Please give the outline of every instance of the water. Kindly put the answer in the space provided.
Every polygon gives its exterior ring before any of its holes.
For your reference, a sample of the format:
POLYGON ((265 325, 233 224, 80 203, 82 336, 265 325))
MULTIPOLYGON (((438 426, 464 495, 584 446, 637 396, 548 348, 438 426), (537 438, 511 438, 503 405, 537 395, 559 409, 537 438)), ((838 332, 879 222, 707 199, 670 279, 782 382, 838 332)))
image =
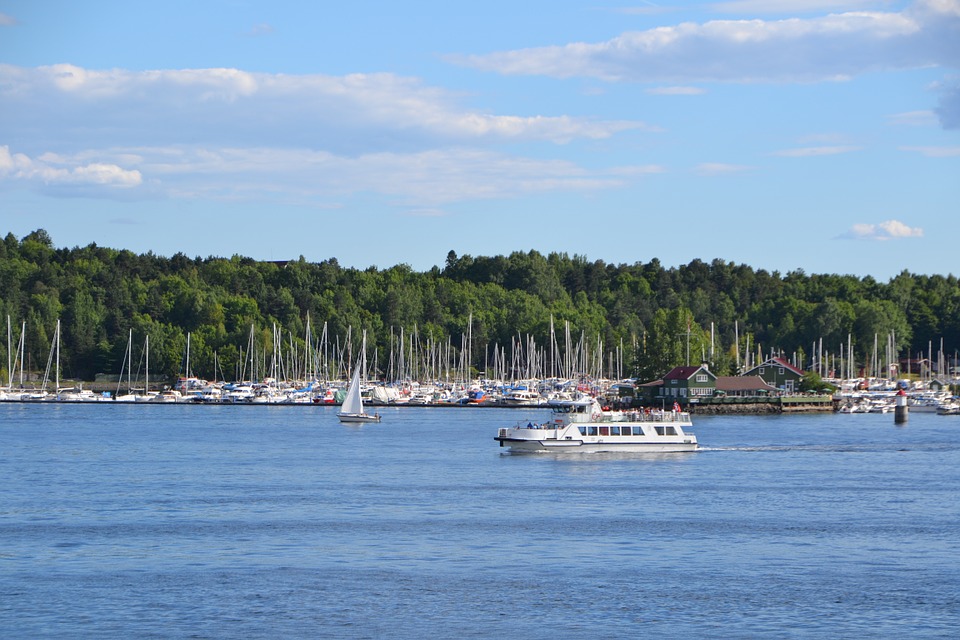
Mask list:
POLYGON ((892 414, 732 417, 694 417, 702 452, 664 455, 504 454, 493 439, 497 428, 543 412, 484 409, 386 409, 383 424, 342 427, 329 407, 33 405, 0 404, 0 637, 288 638, 474 638, 797 637, 954 637, 960 624, 960 418, 913 413, 906 427, 894 427, 892 414))

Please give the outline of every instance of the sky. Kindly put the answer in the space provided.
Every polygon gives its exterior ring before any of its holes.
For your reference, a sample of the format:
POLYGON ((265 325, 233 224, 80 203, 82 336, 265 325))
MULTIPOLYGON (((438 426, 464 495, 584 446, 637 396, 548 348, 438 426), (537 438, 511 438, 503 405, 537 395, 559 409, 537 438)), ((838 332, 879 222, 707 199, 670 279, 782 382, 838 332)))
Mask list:
POLYGON ((448 255, 496 256, 519 251, 560 252, 618 265, 658 260, 667 267, 717 259, 768 271, 843 274, 887 280, 900 273, 959 275, 960 191, 960 0, 734 0, 715 2, 655 2, 644 0, 491 0, 463 3, 424 0, 329 2, 0 0, 0 235, 46 229, 57 247, 100 246, 171 255, 327 260, 362 269, 406 264, 419 272, 443 266, 448 255))

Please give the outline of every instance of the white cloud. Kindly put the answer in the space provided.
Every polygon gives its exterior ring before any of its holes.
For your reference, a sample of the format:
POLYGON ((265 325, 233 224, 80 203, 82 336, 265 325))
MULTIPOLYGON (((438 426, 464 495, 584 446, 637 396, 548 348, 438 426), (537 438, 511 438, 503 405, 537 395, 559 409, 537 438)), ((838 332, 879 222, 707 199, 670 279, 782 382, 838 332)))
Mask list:
POLYGON ((191 139, 222 144, 242 138, 248 144, 267 143, 280 146, 312 146, 364 152, 365 140, 374 140, 380 149, 388 141, 401 149, 474 141, 544 141, 562 144, 578 139, 603 139, 623 131, 648 128, 640 121, 606 121, 560 115, 496 115, 460 107, 458 95, 422 84, 419 80, 384 73, 337 76, 252 73, 233 69, 196 69, 151 71, 89 70, 65 63, 32 69, 0 64, 0 99, 4 104, 5 117, 0 122, 0 140, 31 131, 38 140, 69 144, 72 136, 97 136, 107 145, 124 145, 134 138, 141 144, 172 145, 191 139))
MULTIPOLYGON (((92 185, 113 187, 142 185, 144 197, 163 197, 228 201, 251 200, 280 200, 318 207, 339 206, 340 200, 364 193, 376 193, 388 198, 400 206, 412 208, 412 215, 436 215, 442 205, 473 199, 505 198, 554 191, 589 191, 620 188, 644 176, 662 171, 657 166, 615 167, 604 170, 588 170, 568 161, 531 159, 481 150, 463 148, 406 153, 380 152, 350 156, 306 149, 185 147, 118 149, 97 152, 108 160, 100 163, 83 163, 90 153, 82 153, 66 158, 45 154, 68 168, 57 168, 0 148, 0 180, 35 179, 39 186, 92 185), (139 158, 135 170, 126 170, 108 161, 118 158, 139 158)), ((61 189, 58 193, 72 195, 61 189)))
POLYGON ((14 26, 18 24, 17 20, 11 16, 4 13, 0 13, 0 26, 14 26))
POLYGON ((0 148, 0 182, 5 180, 34 182, 44 186, 98 186, 114 188, 126 188, 139 186, 142 182, 142 177, 139 171, 125 169, 115 164, 103 162, 95 162, 83 164, 51 154, 47 154, 35 160, 22 153, 11 153, 9 147, 3 144, 0 148))
POLYGON ((517 75, 542 75, 560 78, 591 77, 612 81, 671 82, 725 81, 730 82, 802 82, 838 80, 873 71, 907 69, 931 66, 954 67, 957 63, 956 29, 960 26, 956 0, 920 0, 901 12, 854 11, 815 17, 774 20, 719 20, 702 23, 687 23, 622 34, 606 42, 570 44, 490 53, 460 59, 461 63, 485 70, 517 75))
POLYGON ((914 228, 896 220, 889 220, 878 224, 864 223, 859 223, 852 226, 850 230, 840 236, 842 238, 861 240, 884 241, 897 239, 922 237, 924 233, 922 228, 914 228))
POLYGON ((619 167, 587 170, 572 162, 543 160, 489 151, 502 142, 562 144, 578 140, 601 140, 622 131, 650 129, 638 121, 608 121, 562 115, 496 115, 460 107, 459 95, 424 85, 420 80, 388 74, 335 76, 250 73, 234 69, 195 69, 160 71, 94 70, 64 64, 32 69, 0 64, 0 104, 4 104, 4 118, 0 118, 0 141, 29 140, 29 146, 0 157, 0 182, 29 181, 33 187, 63 195, 91 195, 93 189, 128 187, 128 197, 208 198, 218 200, 262 199, 292 201, 319 207, 339 206, 339 200, 363 193, 377 193, 403 206, 428 212, 450 202, 545 192, 619 188, 653 171, 650 167, 619 167))
POLYGON ((778 151, 773 153, 773 155, 783 157, 811 157, 835 155, 853 152, 861 149, 855 146, 844 146, 838 145, 836 146, 827 146, 805 147, 778 151))

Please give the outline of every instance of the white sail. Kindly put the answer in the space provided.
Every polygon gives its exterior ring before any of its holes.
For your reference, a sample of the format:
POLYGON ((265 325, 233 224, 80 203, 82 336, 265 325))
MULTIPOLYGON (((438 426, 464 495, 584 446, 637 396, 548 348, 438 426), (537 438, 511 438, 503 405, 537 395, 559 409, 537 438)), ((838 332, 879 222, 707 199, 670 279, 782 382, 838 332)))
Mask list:
POLYGON ((360 390, 360 368, 356 367, 345 397, 342 404, 340 413, 349 414, 363 414, 363 405, 360 390))
POLYGON ((368 414, 364 412, 363 404, 360 391, 360 378, 363 368, 359 363, 355 369, 345 397, 342 403, 340 412, 337 414, 340 421, 347 423, 380 422, 380 417, 378 413, 368 414))

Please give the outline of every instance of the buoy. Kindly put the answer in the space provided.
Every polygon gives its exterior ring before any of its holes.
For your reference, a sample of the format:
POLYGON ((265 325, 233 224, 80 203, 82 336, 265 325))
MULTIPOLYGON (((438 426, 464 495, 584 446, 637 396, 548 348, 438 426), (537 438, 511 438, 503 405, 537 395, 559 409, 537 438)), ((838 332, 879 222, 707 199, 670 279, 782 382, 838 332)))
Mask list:
POLYGON ((908 418, 908 413, 907 398, 903 389, 900 389, 897 394, 896 398, 894 415, 895 419, 895 424, 903 424, 907 422, 908 418))

